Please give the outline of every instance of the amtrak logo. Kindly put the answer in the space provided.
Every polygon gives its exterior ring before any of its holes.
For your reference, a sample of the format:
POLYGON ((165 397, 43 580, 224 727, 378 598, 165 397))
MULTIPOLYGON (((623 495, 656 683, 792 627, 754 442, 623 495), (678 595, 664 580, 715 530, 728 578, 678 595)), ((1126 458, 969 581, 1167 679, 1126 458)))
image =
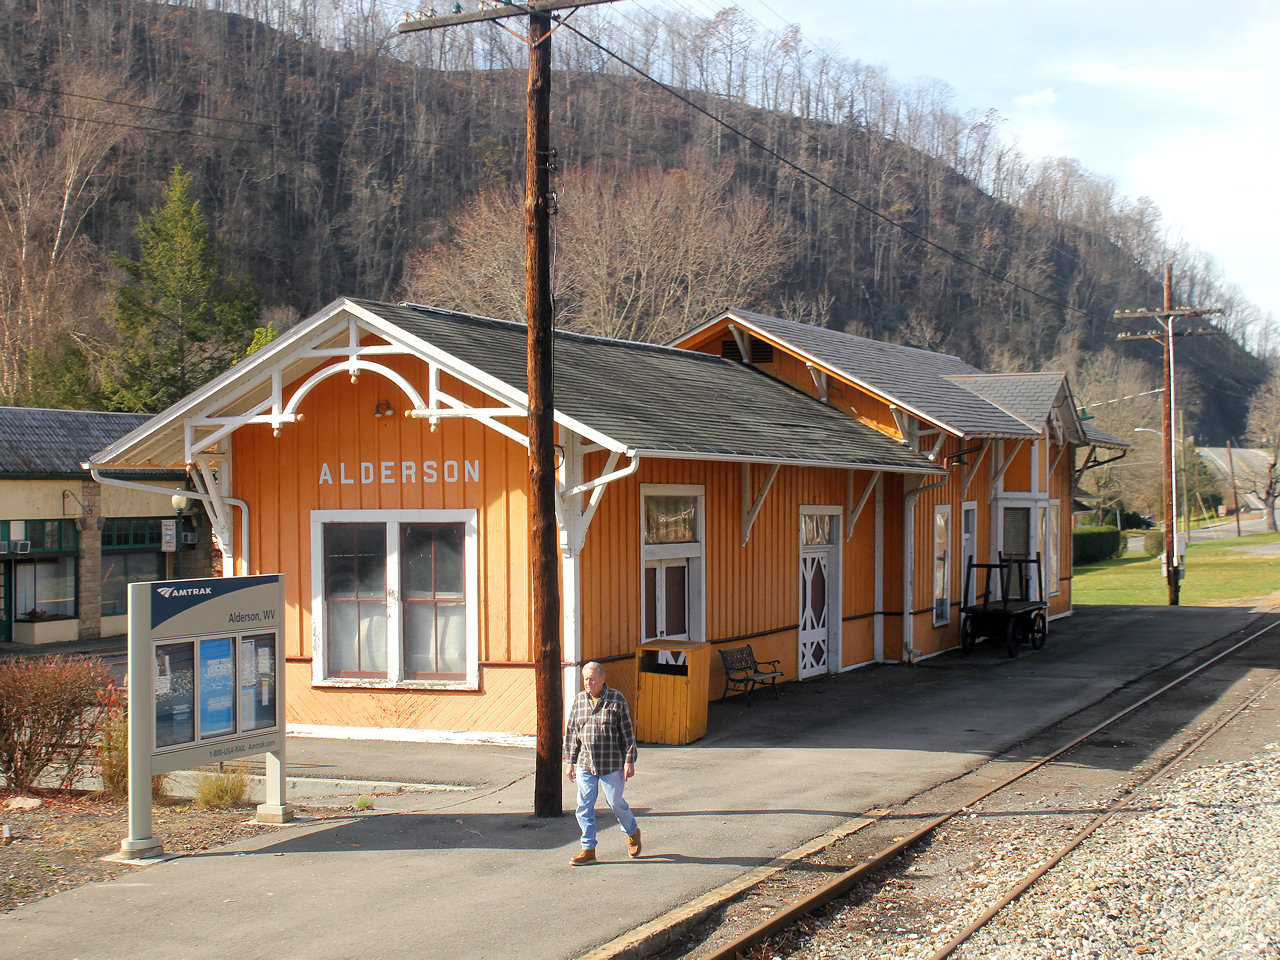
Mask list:
POLYGON ((166 599, 173 597, 198 596, 208 596, 212 595, 212 587, 187 587, 183 588, 175 587, 157 587, 156 592, 166 599))
POLYGON ((226 610, 232 609, 277 608, 272 596, 260 597, 242 591, 280 584, 279 575, 260 575, 248 577, 208 578, 149 584, 151 600, 150 620, 153 632, 160 624, 200 608, 209 609, 206 605, 229 604, 227 608, 218 607, 219 614, 205 613, 226 625, 226 610))

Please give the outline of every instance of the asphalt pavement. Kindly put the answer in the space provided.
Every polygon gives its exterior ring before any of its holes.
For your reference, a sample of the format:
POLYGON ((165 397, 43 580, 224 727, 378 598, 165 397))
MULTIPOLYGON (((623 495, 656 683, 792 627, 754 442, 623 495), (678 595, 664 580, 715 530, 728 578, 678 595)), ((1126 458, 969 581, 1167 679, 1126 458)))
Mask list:
MULTIPOLYGON (((289 739, 287 770, 293 784, 333 784, 326 797, 295 798, 306 804, 346 804, 382 784, 370 811, 286 825, 248 841, 143 867, 113 882, 80 887, 0 916, 0 957, 33 960, 252 958, 533 958, 537 960, 643 954, 642 927, 652 933, 691 903, 714 902, 714 892, 870 810, 891 806, 975 768, 1035 733, 1184 655, 1261 625, 1259 611, 1244 608, 1086 607, 1050 624, 1046 647, 1011 658, 983 643, 970 658, 951 652, 911 666, 885 665, 781 687, 778 701, 757 694, 750 708, 738 698, 711 704, 707 736, 687 746, 644 745, 627 794, 644 832, 643 856, 628 860, 623 835, 604 808, 598 864, 572 868, 578 833, 573 817, 533 818, 533 750, 516 746, 289 739)), ((565 780, 565 807, 573 801, 565 780)))

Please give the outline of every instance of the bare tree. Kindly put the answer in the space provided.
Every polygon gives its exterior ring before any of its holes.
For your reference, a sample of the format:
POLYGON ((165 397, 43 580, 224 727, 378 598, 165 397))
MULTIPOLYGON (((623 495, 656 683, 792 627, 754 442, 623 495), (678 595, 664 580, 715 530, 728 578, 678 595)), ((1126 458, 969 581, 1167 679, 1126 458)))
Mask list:
MULTIPOLYGON (((730 187, 731 172, 694 161, 685 168, 618 178, 612 174, 577 170, 567 174, 558 192, 555 274, 557 324, 578 331, 626 339, 665 340, 720 308, 745 304, 759 306, 784 269, 789 248, 782 229, 763 203, 730 187)), ((483 193, 454 220, 451 239, 412 254, 406 269, 405 292, 410 299, 504 317, 523 317, 523 269, 520 200, 508 189, 491 189, 483 193)))
POLYGON ((1276 502, 1280 495, 1280 366, 1273 365, 1271 377, 1255 394, 1250 404, 1247 425, 1249 439, 1263 455, 1261 465, 1251 469, 1247 467, 1236 477, 1238 485, 1259 497, 1264 504, 1266 528, 1269 532, 1276 532, 1277 524, 1275 512, 1276 502))
POLYGON ((121 101, 128 95, 115 81, 83 71, 67 70, 49 81, 77 99, 15 85, 12 103, 0 116, 0 256, 0 393, 11 398, 28 386, 25 360, 63 334, 79 339, 86 334, 101 293, 101 274, 94 244, 82 233, 86 215, 103 195, 114 168, 113 149, 127 137, 131 109, 121 101))

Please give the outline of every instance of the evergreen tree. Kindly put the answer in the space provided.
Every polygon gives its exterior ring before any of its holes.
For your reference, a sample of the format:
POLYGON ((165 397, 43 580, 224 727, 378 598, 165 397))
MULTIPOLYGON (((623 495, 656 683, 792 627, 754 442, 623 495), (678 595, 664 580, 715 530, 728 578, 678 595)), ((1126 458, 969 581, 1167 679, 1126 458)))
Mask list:
POLYGON ((252 340, 262 310, 259 299, 248 286, 229 275, 198 202, 192 194, 192 178, 176 165, 163 191, 163 202, 139 220, 137 235, 141 254, 137 262, 118 257, 115 262, 130 278, 113 288, 114 299, 104 319, 116 334, 117 346, 110 352, 103 379, 110 408, 142 412, 159 412, 229 367, 252 340))

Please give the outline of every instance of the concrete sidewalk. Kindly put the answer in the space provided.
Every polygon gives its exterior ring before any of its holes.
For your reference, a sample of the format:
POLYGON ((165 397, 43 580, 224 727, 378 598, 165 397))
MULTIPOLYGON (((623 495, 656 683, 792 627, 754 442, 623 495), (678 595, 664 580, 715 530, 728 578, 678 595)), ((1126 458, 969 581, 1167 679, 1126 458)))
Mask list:
POLYGON ((575 958, 740 876, 871 809, 893 805, 968 770, 1135 679, 1217 639, 1254 629, 1257 613, 1237 608, 1087 607, 1051 625, 1045 649, 1011 659, 984 643, 969 659, 950 653, 911 667, 883 666, 781 688, 781 699, 711 704, 708 736, 684 747, 644 745, 628 795, 644 831, 644 856, 628 860, 623 836, 604 811, 599 865, 570 868, 578 834, 572 815, 544 821, 531 817, 533 751, 506 747, 290 739, 289 775, 346 781, 415 782, 461 788, 375 797, 371 813, 293 826, 235 845, 146 867, 113 883, 82 887, 0 916, 0 958, 352 958, 575 958))

